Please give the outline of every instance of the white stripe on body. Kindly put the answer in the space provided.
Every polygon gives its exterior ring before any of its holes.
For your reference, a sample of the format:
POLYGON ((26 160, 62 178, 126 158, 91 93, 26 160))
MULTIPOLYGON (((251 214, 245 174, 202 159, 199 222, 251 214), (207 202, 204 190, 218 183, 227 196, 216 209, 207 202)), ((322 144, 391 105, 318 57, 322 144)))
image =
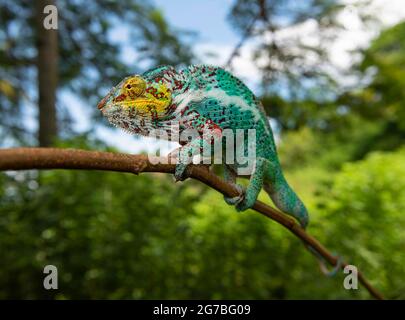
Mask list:
MULTIPOLYGON (((233 96, 229 95, 223 90, 216 88, 210 89, 212 90, 206 91, 201 89, 197 90, 192 90, 174 97, 173 101, 177 106, 174 114, 180 114, 191 102, 204 100, 204 98, 208 99, 213 98, 219 101, 221 101, 224 106, 227 106, 233 104, 238 107, 242 111, 250 111, 254 117, 254 121, 257 122, 262 121, 261 113, 258 109, 253 106, 249 105, 244 99, 238 96, 233 96)), ((265 129, 267 134, 269 134, 267 126, 265 125, 265 129)))

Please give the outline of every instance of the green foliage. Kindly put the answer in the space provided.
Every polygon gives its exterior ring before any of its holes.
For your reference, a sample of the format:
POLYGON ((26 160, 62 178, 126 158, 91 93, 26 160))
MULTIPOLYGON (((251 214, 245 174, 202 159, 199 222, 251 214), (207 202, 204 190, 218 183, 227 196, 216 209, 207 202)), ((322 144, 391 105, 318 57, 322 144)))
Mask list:
POLYGON ((326 190, 321 202, 324 212, 325 236, 331 247, 336 247, 357 266, 363 270, 377 287, 381 288, 389 297, 397 297, 404 294, 403 280, 405 276, 404 264, 405 256, 403 248, 405 241, 405 182, 403 178, 405 174, 405 148, 396 152, 388 153, 374 153, 362 161, 345 165, 340 173, 336 175, 330 187, 326 190))
MULTIPOLYGON (((326 169, 339 169, 343 163, 360 159, 368 152, 370 145, 374 143, 373 138, 380 133, 384 128, 384 123, 379 123, 364 119, 356 115, 342 115, 339 120, 340 124, 335 126, 334 130, 322 131, 306 126, 294 131, 285 131, 279 146, 280 161, 285 169, 299 171, 308 166, 316 167, 326 169)), ((389 149, 389 144, 386 149, 389 149)))
POLYGON ((50 171, 34 174, 2 175, 0 211, 0 249, 2 253, 2 267, 0 271, 0 298, 7 298, 164 298, 276 298, 305 297, 316 293, 317 289, 310 287, 314 282, 321 286, 324 280, 316 269, 316 264, 298 241, 283 230, 258 215, 238 214, 223 202, 222 197, 213 191, 201 194, 201 186, 188 183, 186 188, 177 189, 168 176, 148 174, 137 177, 127 174, 75 171, 50 171), (48 264, 56 265, 59 270, 59 290, 48 292, 42 288, 43 267, 48 264))
POLYGON ((198 194, 192 188, 181 191, 174 188, 171 177, 158 175, 143 175, 139 177, 127 174, 76 171, 48 171, 38 175, 20 173, 2 177, 0 209, 0 249, 2 253, 2 267, 0 271, 0 298, 41 298, 49 295, 42 287, 42 268, 49 263, 59 267, 61 290, 51 294, 58 298, 136 298, 169 297, 175 292, 181 296, 182 284, 177 279, 183 268, 183 262, 177 256, 186 251, 187 216, 194 213, 192 206, 198 194))
POLYGON ((369 112, 369 116, 379 117, 382 116, 387 119, 397 122, 399 127, 405 131, 405 54, 405 40, 404 36, 405 30, 405 21, 395 26, 382 32, 380 36, 373 42, 370 48, 366 50, 364 59, 361 65, 362 70, 370 69, 370 71, 374 70, 375 75, 365 94, 371 95, 369 101, 368 111, 371 108, 377 109, 377 112, 369 112))
POLYGON ((349 109, 351 113, 357 114, 363 118, 380 124, 380 130, 376 131, 373 135, 369 135, 369 140, 360 148, 359 152, 363 155, 372 150, 393 150, 401 146, 405 140, 405 93, 404 89, 405 85, 405 41, 403 35, 405 31, 405 21, 395 26, 385 30, 374 40, 372 44, 364 53, 364 57, 358 69, 365 75, 368 84, 363 88, 359 88, 344 94, 338 99, 338 103, 345 106, 349 109))

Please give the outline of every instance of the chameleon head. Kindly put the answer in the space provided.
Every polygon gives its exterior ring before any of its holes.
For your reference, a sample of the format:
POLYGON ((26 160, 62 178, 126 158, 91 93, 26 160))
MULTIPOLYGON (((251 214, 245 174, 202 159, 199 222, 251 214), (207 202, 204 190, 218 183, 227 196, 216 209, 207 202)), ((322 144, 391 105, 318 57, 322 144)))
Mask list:
POLYGON ((146 122, 150 123, 153 120, 157 120, 167 114, 172 101, 171 90, 162 82, 148 82, 141 76, 138 75, 125 78, 104 97, 97 106, 113 125, 138 133, 141 128, 136 128, 141 123, 146 122))

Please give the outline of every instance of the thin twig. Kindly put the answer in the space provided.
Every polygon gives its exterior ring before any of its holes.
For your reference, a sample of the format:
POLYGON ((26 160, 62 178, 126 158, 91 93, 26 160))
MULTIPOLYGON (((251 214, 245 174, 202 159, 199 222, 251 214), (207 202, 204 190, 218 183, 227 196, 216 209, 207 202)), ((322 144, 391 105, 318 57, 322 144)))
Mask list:
POLYGON ((251 36, 255 25, 258 20, 262 20, 268 23, 269 23, 266 7, 266 1, 264 0, 259 0, 258 5, 259 3, 259 12, 252 20, 248 25, 243 34, 242 37, 233 50, 230 55, 226 63, 225 64, 225 68, 233 69, 232 68, 232 63, 234 59, 235 58, 240 55, 239 54, 241 49, 244 45, 245 43, 251 36))
MULTIPOLYGON (((167 158, 149 157, 145 155, 133 155, 117 153, 90 151, 71 149, 43 148, 15 148, 0 150, 0 171, 11 170, 50 169, 74 169, 97 170, 125 172, 137 174, 145 172, 150 172, 173 173, 175 168, 175 164, 167 164, 167 158)), ((338 263, 337 258, 333 255, 317 240, 303 229, 291 218, 277 210, 257 200, 252 209, 269 218, 277 222, 289 230, 306 244, 311 247, 329 263, 334 267, 338 263)), ((229 197, 234 197, 238 195, 238 190, 211 172, 204 166, 193 165, 188 167, 187 172, 188 177, 194 178, 229 197)), ((368 281, 361 272, 357 272, 359 280, 374 298, 379 299, 383 299, 383 297, 368 281)), ((341 266, 342 269, 348 264, 344 263, 341 266)))
POLYGON ((258 17, 255 17, 248 26, 239 42, 237 44, 231 53, 226 63, 225 64, 225 68, 227 68, 231 69, 233 60, 238 56, 239 56, 241 48, 242 48, 245 43, 249 38, 250 37, 258 17))

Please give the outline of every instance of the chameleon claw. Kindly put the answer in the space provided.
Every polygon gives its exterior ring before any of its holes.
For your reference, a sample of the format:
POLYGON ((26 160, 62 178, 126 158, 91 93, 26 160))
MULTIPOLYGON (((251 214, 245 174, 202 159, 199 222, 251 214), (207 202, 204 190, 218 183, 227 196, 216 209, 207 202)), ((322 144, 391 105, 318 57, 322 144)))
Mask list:
POLYGON ((180 181, 183 181, 187 178, 185 177, 183 175, 181 176, 177 176, 175 173, 174 178, 174 182, 176 183, 180 181))
POLYGON ((244 197, 240 202, 236 204, 236 207, 235 205, 237 211, 240 212, 244 211, 252 207, 252 205, 248 204, 247 199, 244 197))
POLYGON ((224 196, 224 198, 225 202, 229 205, 233 205, 237 207, 243 201, 245 197, 245 192, 243 187, 239 185, 235 184, 234 186, 238 191, 239 195, 234 197, 230 197, 224 196))
POLYGON ((240 212, 244 211, 251 208, 254 204, 256 200, 256 198, 250 197, 249 196, 246 192, 246 191, 242 186, 238 185, 233 185, 238 189, 239 195, 235 197, 224 197, 225 202, 230 205, 234 205, 237 211, 240 212))
POLYGON ((183 181, 187 178, 186 171, 187 165, 185 164, 180 163, 176 165, 174 176, 175 182, 182 181, 183 181))
POLYGON ((243 195, 238 195, 240 196, 232 197, 224 197, 225 202, 230 205, 236 205, 242 201, 243 199, 243 195))

